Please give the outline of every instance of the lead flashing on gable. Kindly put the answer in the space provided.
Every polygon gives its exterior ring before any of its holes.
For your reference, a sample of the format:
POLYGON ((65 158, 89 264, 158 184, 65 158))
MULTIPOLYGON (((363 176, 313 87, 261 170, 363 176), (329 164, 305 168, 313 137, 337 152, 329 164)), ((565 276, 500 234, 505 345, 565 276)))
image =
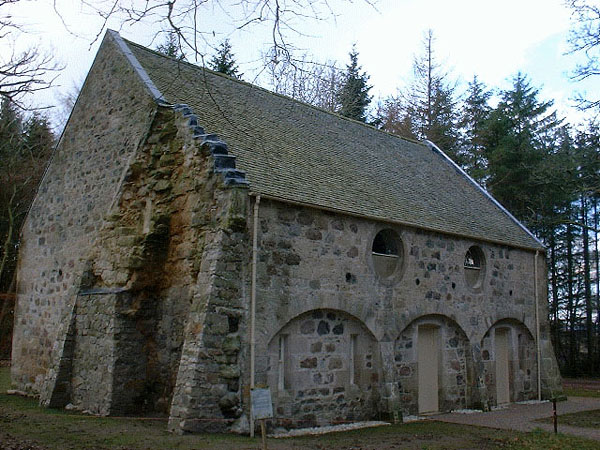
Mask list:
POLYGON ((156 102, 161 105, 168 105, 163 95, 150 78, 145 70, 131 51, 118 32, 108 29, 106 34, 110 35, 121 50, 132 66, 134 68, 156 102))
POLYGON ((545 251, 546 248, 542 242, 526 227, 504 207, 490 194, 471 177, 435 144, 428 140, 424 140, 424 143, 432 150, 440 154, 447 162, 453 166, 453 168, 468 180, 472 184, 487 198, 504 213, 536 242, 540 245, 541 249, 545 251))

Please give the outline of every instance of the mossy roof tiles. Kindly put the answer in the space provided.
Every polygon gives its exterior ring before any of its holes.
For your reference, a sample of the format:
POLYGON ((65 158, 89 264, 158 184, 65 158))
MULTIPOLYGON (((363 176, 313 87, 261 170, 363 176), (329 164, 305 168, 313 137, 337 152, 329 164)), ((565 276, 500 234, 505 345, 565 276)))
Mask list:
POLYGON ((427 145, 407 140, 246 83, 210 71, 194 65, 168 58, 131 42, 126 43, 168 103, 187 103, 198 117, 198 122, 209 133, 216 133, 228 144, 230 153, 237 157, 237 167, 245 172, 253 192, 282 199, 400 223, 420 228, 526 248, 542 249, 542 245, 441 155, 427 145))

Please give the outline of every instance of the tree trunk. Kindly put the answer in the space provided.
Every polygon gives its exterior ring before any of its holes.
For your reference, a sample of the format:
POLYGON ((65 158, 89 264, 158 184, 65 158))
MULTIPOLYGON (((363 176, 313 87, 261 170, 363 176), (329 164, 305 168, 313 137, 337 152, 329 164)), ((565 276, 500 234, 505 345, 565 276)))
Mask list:
POLYGON ((582 232, 583 242, 584 285, 586 328, 587 360, 587 372, 591 374, 593 369, 594 355, 593 322, 592 314, 593 312, 592 305, 591 282, 591 268, 589 250, 588 210, 586 198, 583 194, 580 199, 581 211, 581 217, 583 228, 582 232))
POLYGON ((569 222, 567 225, 566 241, 567 249, 567 303, 568 333, 568 349, 567 362, 568 370, 571 374, 576 371, 577 355, 576 334, 576 317, 573 280, 573 237, 572 226, 569 222))
POLYGON ((556 243, 555 239, 556 229, 550 234, 550 267, 551 279, 552 301, 551 312, 552 334, 554 347, 557 354, 561 353, 560 329, 559 308, 558 282, 556 256, 556 243))

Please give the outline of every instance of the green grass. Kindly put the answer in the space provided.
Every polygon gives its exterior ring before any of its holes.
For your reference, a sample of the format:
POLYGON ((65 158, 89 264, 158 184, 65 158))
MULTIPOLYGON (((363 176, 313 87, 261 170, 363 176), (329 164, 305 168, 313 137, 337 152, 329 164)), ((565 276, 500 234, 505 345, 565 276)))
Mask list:
MULTIPOLYGON (((571 426, 589 428, 600 429, 600 410, 590 410, 588 411, 583 411, 576 413, 566 414, 558 416, 558 425, 567 425, 571 426)), ((552 423, 552 418, 540 420, 543 422, 548 423, 552 423)))
POLYGON ((600 398, 600 391, 598 390, 585 389, 576 387, 565 387, 563 390, 565 395, 568 397, 570 396, 587 397, 600 398))
MULTIPOLYGON (((4 395, 10 384, 8 368, 0 368, 0 438, 16 440, 28 446, 37 445, 56 450, 111 449, 217 449, 224 450, 260 448, 260 439, 226 434, 202 434, 178 436, 167 432, 165 420, 144 420, 132 418, 99 418, 65 411, 40 408, 35 399, 4 395)), ((268 440, 269 449, 390 449, 394 448, 419 449, 456 449, 473 448, 481 450, 498 448, 535 450, 558 449, 598 449, 598 442, 562 435, 555 435, 542 431, 524 433, 430 421, 425 421, 309 437, 268 440)))

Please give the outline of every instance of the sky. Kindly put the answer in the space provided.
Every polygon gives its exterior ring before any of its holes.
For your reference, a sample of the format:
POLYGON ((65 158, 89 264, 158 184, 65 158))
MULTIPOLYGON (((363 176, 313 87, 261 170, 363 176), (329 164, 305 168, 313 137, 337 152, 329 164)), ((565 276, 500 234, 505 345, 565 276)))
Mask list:
MULTIPOLYGON (((424 34, 431 28, 435 37, 434 49, 437 57, 449 73, 449 78, 458 82, 459 89, 464 87, 475 75, 490 87, 508 88, 512 77, 519 71, 528 75, 543 100, 554 100, 558 111, 574 123, 582 118, 572 106, 575 92, 584 90, 593 95, 596 80, 576 84, 570 81, 568 74, 575 67, 576 56, 566 55, 570 15, 562 0, 505 0, 501 2, 484 0, 372 0, 373 6, 366 0, 328 0, 333 13, 325 9, 320 10, 321 21, 298 17, 290 24, 301 33, 291 32, 287 37, 300 54, 305 52, 318 61, 334 60, 342 67, 348 62, 348 54, 354 43, 359 53, 359 62, 369 75, 375 100, 393 94, 411 81, 413 57, 422 51, 424 34)), ((9 53, 11 44, 21 49, 34 44, 55 56, 57 63, 64 67, 55 83, 57 87, 28 100, 32 104, 55 104, 63 94, 81 83, 90 67, 101 39, 95 39, 103 25, 103 19, 88 8, 79 0, 56 0, 56 12, 53 0, 21 0, 0 12, 3 16, 9 8, 14 22, 22 24, 28 33, 20 35, 17 40, 0 39, 0 55, 9 53)), ((261 56, 270 43, 270 28, 268 24, 253 25, 238 29, 242 13, 239 0, 209 0, 199 20, 199 28, 205 32, 201 45, 207 55, 225 38, 229 38, 246 81, 256 80, 263 66, 261 56)), ((151 20, 131 26, 121 24, 117 17, 108 21, 108 27, 118 30, 125 38, 153 48, 161 41, 154 36, 161 26, 151 20)))

